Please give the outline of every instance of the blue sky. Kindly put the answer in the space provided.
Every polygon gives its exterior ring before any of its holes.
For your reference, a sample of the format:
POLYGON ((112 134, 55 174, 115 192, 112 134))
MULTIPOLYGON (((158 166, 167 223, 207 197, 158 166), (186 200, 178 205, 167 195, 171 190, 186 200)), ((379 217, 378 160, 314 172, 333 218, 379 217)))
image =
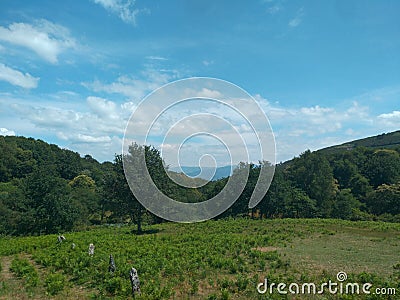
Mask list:
POLYGON ((243 88, 257 100, 269 119, 276 138, 277 162, 287 160, 308 149, 313 150, 350 140, 400 129, 400 21, 398 17, 400 2, 396 1, 199 1, 135 1, 117 0, 33 1, 1 0, 0 5, 0 134, 30 136, 41 139, 84 154, 90 154, 99 160, 112 160, 115 153, 120 153, 123 134, 128 118, 142 98, 155 89, 174 80, 195 76, 214 77, 229 81, 243 88))

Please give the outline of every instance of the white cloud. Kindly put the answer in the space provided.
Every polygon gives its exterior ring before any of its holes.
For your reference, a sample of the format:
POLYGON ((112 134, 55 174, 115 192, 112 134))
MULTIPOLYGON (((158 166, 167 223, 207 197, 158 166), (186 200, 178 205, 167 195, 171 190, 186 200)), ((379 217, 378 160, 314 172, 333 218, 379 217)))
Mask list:
POLYGON ((0 135, 3 136, 15 136, 15 132, 13 130, 9 130, 6 128, 0 128, 0 135))
POLYGON ((136 25, 136 18, 139 13, 143 11, 148 11, 135 8, 135 1, 133 0, 91 0, 95 3, 100 5, 108 11, 116 15, 124 22, 129 24, 136 25))
POLYGON ((279 12, 282 8, 282 7, 278 5, 274 5, 274 6, 268 8, 267 11, 271 14, 275 14, 279 12))
POLYGON ((99 139, 95 142, 69 142, 70 146, 69 147, 78 152, 82 154, 87 154, 85 153, 91 154, 97 159, 101 161, 112 161, 114 158, 114 154, 120 154, 122 146, 122 138, 114 135, 109 137, 104 137, 104 141, 99 139))
POLYGON ((300 109, 300 112, 306 116, 319 117, 323 116, 326 114, 328 114, 333 112, 335 111, 331 108, 325 108, 321 107, 318 105, 317 105, 313 107, 304 107, 300 109))
POLYGON ((304 15, 304 9, 302 8, 298 10, 295 17, 289 21, 288 25, 293 28, 299 26, 301 23, 303 19, 304 15))
POLYGON ((317 105, 316 106, 295 108, 291 107, 283 107, 276 104, 272 104, 257 94, 256 99, 266 113, 271 123, 276 139, 277 157, 277 161, 284 161, 293 157, 308 149, 314 150, 370 135, 377 134, 375 126, 375 117, 370 114, 368 107, 360 105, 358 102, 354 101, 346 107, 325 107, 317 105))
POLYGON ((380 114, 377 118, 379 122, 386 126, 393 127, 393 129, 399 129, 400 127, 400 111, 396 111, 396 110, 389 113, 380 114))
POLYGON ((13 85, 22 87, 28 89, 35 88, 38 86, 39 78, 36 78, 32 76, 28 73, 23 73, 19 71, 6 66, 4 64, 0 63, 0 80, 6 81, 7 82, 13 85))
POLYGON ((272 15, 275 14, 279 12, 283 9, 283 1, 281 0, 264 0, 263 2, 266 4, 267 8, 266 12, 272 15))
POLYGON ((76 44, 75 40, 70 35, 68 29, 60 25, 44 20, 37 20, 35 25, 24 23, 12 23, 7 27, 9 28, 0 26, 0 41, 4 41, 9 43, 27 48, 33 51, 42 58, 49 62, 54 64, 58 62, 58 57, 60 53, 69 48, 74 48, 76 44))
POLYGON ((128 116, 128 112, 121 111, 120 118, 115 119, 100 117, 98 113, 84 112, 85 108, 81 106, 74 109, 69 109, 47 106, 35 106, 23 104, 11 104, 10 106, 20 117, 28 120, 37 127, 56 132, 77 132, 88 135, 99 136, 107 134, 122 134, 128 116))
POLYGON ((142 93, 138 93, 138 90, 137 90, 130 85, 126 84, 126 80, 124 83, 124 78, 119 77, 116 82, 110 83, 104 83, 98 80, 94 80, 93 82, 83 82, 82 85, 91 90, 95 92, 105 92, 111 94, 121 94, 128 97, 136 97, 140 94, 141 95, 142 93))
POLYGON ((115 136, 103 135, 98 136, 86 134, 82 134, 57 132, 57 137, 65 141, 65 145, 63 147, 76 151, 82 155, 87 154, 91 155, 100 161, 112 161, 114 153, 118 154, 121 153, 122 141, 121 137, 115 136))
MULTIPOLYGON (((17 129, 20 134, 22 128, 32 128, 37 136, 51 133, 66 143, 63 146, 83 154, 88 153, 100 160, 112 160, 114 153, 120 153, 122 145, 122 137, 128 119, 138 104, 137 98, 118 101, 120 97, 113 95, 99 95, 95 93, 82 101, 64 102, 54 102, 53 96, 39 104, 28 105, 23 101, 18 102, 7 98, 0 104, 5 107, 0 119, 4 117, 8 105, 21 119, 16 123, 8 122, 2 125, 17 129), (18 127, 20 123, 25 127, 18 127)), ((359 138, 398 128, 400 123, 400 114, 398 110, 378 115, 371 109, 355 101, 333 106, 320 105, 297 107, 285 107, 276 102, 268 101, 259 95, 255 95, 256 99, 269 118, 276 137, 277 161, 284 161, 308 149, 313 150, 359 138)), ((221 117, 235 128, 242 134, 251 155, 257 151, 253 149, 257 144, 251 129, 241 116, 223 105, 216 105, 207 101, 189 102, 171 107, 154 123, 148 143, 157 146, 173 124, 181 119, 196 113, 207 113, 221 117)), ((228 125, 205 118, 192 118, 187 122, 176 123, 172 138, 167 139, 165 149, 178 149, 179 144, 190 132, 194 133, 203 131, 213 133, 230 143, 233 156, 239 153, 241 141, 228 125)), ((122 76, 112 83, 104 83, 97 81, 98 91, 110 94, 131 95, 144 95, 171 79, 174 75, 148 70, 139 78, 122 76)), ((221 145, 210 143, 210 139, 205 143, 192 143, 193 151, 188 157, 199 157, 206 152, 215 154, 219 164, 227 159, 224 151, 219 152, 221 145)), ((185 90, 179 90, 179 96, 203 96, 213 98, 224 98, 225 93, 212 86, 202 87, 193 86, 185 90)), ((141 122, 151 117, 152 113, 157 110, 157 105, 162 105, 162 97, 159 102, 153 103, 155 107, 148 105, 135 124, 141 130, 141 122)), ((241 110, 248 118, 251 124, 260 124, 263 120, 253 114, 252 106, 245 104, 241 110)), ((230 101, 235 104, 236 99, 230 101)), ((253 156, 252 160, 258 160, 253 156)), ((92 88, 91 84, 86 84, 92 88)))
POLYGON ((101 118, 118 119, 119 115, 118 117, 117 107, 115 103, 102 98, 90 96, 88 97, 87 98, 87 102, 90 108, 95 114, 101 118))
POLYGON ((49 128, 54 129, 66 127, 66 128, 71 127, 85 119, 85 117, 83 113, 76 112, 72 110, 67 110, 59 108, 52 107, 34 106, 23 104, 15 103, 10 105, 13 110, 20 116, 27 119, 37 126, 44 128, 49 128))
POLYGON ((176 74, 172 71, 158 72, 160 71, 149 69, 142 72, 140 78, 136 77, 126 76, 126 75, 118 77, 115 82, 109 83, 104 83, 98 80, 94 80, 93 82, 83 82, 82 85, 91 90, 95 92, 104 92, 110 94, 119 94, 136 100, 140 100, 146 95, 150 92, 156 89, 170 81, 172 79, 176 78, 176 74))
POLYGON ((266 100, 259 96, 255 96, 257 100, 270 119, 273 127, 283 129, 287 135, 294 136, 300 136, 304 135, 311 136, 317 136, 322 134, 339 132, 337 131, 346 128, 349 124, 356 123, 362 125, 372 125, 373 121, 372 117, 368 114, 368 107, 361 106, 355 101, 348 107, 344 109, 339 109, 331 107, 322 107, 318 105, 310 107, 290 108, 286 108, 272 105, 266 100))
POLYGON ((82 83, 85 87, 95 92, 104 92, 110 94, 119 94, 130 98, 139 99, 143 98, 148 92, 152 90, 153 85, 147 81, 143 80, 136 79, 125 76, 119 76, 115 82, 109 83, 104 83, 98 80, 93 80, 95 81, 87 83, 82 83))
POLYGON ((168 60, 167 58, 160 56, 146 56, 146 59, 152 60, 156 60, 163 61, 168 60))
POLYGON ((293 18, 295 19, 289 20, 291 21, 287 24, 291 27, 297 27, 299 24, 300 26, 301 20, 302 22, 301 18, 297 17, 293 18))
POLYGON ((206 67, 211 65, 215 63, 214 62, 213 60, 203 60, 202 62, 205 67, 206 65, 206 67))
POLYGON ((28 105, 22 101, 13 100, 20 103, 11 103, 8 106, 15 115, 13 122, 20 127, 23 126, 24 135, 31 136, 33 132, 35 137, 39 137, 52 135, 65 142, 59 145, 83 154, 89 153, 99 160, 113 160, 113 153, 120 153, 122 145, 122 137, 129 112, 119 109, 119 105, 115 104, 115 111, 119 118, 115 119, 107 117, 99 117, 102 112, 102 103, 110 107, 114 107, 110 102, 104 99, 92 97, 90 101, 85 102, 88 106, 92 105, 89 112, 85 112, 85 107, 80 105, 73 108, 52 107, 50 102, 36 105, 28 105), (93 112, 95 106, 98 110, 93 112))
POLYGON ((203 97, 212 99, 214 98, 218 98, 222 96, 222 94, 217 90, 213 90, 206 88, 202 88, 201 91, 197 92, 195 95, 198 97, 203 97))
POLYGON ((92 135, 77 133, 79 134, 71 134, 69 135, 62 132, 58 132, 57 135, 60 138, 64 140, 72 141, 74 143, 102 143, 109 142, 112 140, 110 136, 92 136, 92 135))
POLYGON ((400 111, 394 111, 391 113, 381 114, 377 117, 379 118, 388 120, 389 119, 396 119, 400 118, 400 111))

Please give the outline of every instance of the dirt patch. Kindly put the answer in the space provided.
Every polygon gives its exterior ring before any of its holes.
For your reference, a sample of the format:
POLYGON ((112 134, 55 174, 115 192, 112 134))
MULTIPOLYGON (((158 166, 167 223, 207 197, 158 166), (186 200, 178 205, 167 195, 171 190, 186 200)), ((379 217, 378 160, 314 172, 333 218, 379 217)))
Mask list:
POLYGON ((2 280, 9 280, 13 278, 13 276, 10 270, 10 268, 12 257, 10 256, 6 256, 8 257, 2 257, 1 261, 1 265, 2 269, 1 274, 0 276, 2 280))
POLYGON ((24 286, 22 281, 16 278, 10 270, 11 262, 13 260, 13 256, 5 256, 0 258, 1 265, 2 269, 0 273, 0 300, 13 299, 29 299, 29 298, 24 289, 24 286))
POLYGON ((268 247, 258 247, 250 249, 252 250, 256 250, 262 252, 271 252, 279 250, 279 248, 271 246, 266 246, 268 247))

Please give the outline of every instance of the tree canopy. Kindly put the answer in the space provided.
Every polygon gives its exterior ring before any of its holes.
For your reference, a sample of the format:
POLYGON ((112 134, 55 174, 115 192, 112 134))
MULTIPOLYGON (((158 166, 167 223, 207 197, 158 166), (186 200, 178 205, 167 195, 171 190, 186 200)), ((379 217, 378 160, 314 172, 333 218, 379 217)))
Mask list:
MULTIPOLYGON (((142 223, 163 222, 160 218, 147 211, 134 196, 127 183, 123 168, 123 156, 116 154, 113 162, 100 163, 89 155, 80 156, 78 153, 32 138, 0 136, 0 234, 24 235, 29 234, 55 233, 67 230, 78 230, 88 226, 109 222, 114 223, 129 222, 137 224, 140 233, 142 223)), ((249 167, 249 175, 247 183, 238 200, 226 211, 216 218, 244 216, 264 218, 309 218, 318 217, 357 220, 375 220, 400 221, 400 147, 380 148, 367 148, 362 146, 331 151, 307 151, 290 161, 277 165, 274 177, 268 192, 259 204, 253 209, 249 210, 248 203, 259 176, 261 164, 245 163, 239 165, 236 172, 240 172, 241 168, 249 167)), ((179 178, 188 183, 194 180, 184 175, 172 172, 166 167, 159 151, 151 146, 133 144, 129 150, 129 159, 135 159, 140 151, 144 151, 149 172, 157 187, 167 196, 181 202, 199 202, 212 198, 226 186, 227 178, 212 181, 198 188, 186 188, 179 185, 169 178, 179 178)))

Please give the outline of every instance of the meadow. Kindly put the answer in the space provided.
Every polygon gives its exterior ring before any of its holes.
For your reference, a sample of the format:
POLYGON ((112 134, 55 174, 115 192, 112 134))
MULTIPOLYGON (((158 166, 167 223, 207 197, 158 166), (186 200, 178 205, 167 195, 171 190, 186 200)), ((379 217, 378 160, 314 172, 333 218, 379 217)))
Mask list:
POLYGON ((134 266, 138 271, 141 284, 141 294, 134 299, 400 299, 400 224, 364 221, 355 222, 331 219, 278 219, 272 220, 222 219, 193 224, 164 223, 145 227, 142 235, 132 234, 134 228, 129 226, 98 226, 86 231, 63 233, 67 239, 62 243, 57 243, 57 235, 49 235, 25 237, 0 237, 0 299, 131 299, 131 290, 129 278, 129 269, 134 266), (341 295, 332 295, 328 293, 321 295, 281 295, 276 292, 259 294, 256 286, 267 278, 269 282, 299 283, 308 282, 320 283, 337 280, 337 272, 347 272, 347 282, 371 283, 374 287, 395 288, 397 295, 341 295), (109 254, 114 255, 116 270, 113 274, 108 272, 109 254), (88 255, 88 247, 91 242, 95 245, 95 252, 92 257, 88 255))

